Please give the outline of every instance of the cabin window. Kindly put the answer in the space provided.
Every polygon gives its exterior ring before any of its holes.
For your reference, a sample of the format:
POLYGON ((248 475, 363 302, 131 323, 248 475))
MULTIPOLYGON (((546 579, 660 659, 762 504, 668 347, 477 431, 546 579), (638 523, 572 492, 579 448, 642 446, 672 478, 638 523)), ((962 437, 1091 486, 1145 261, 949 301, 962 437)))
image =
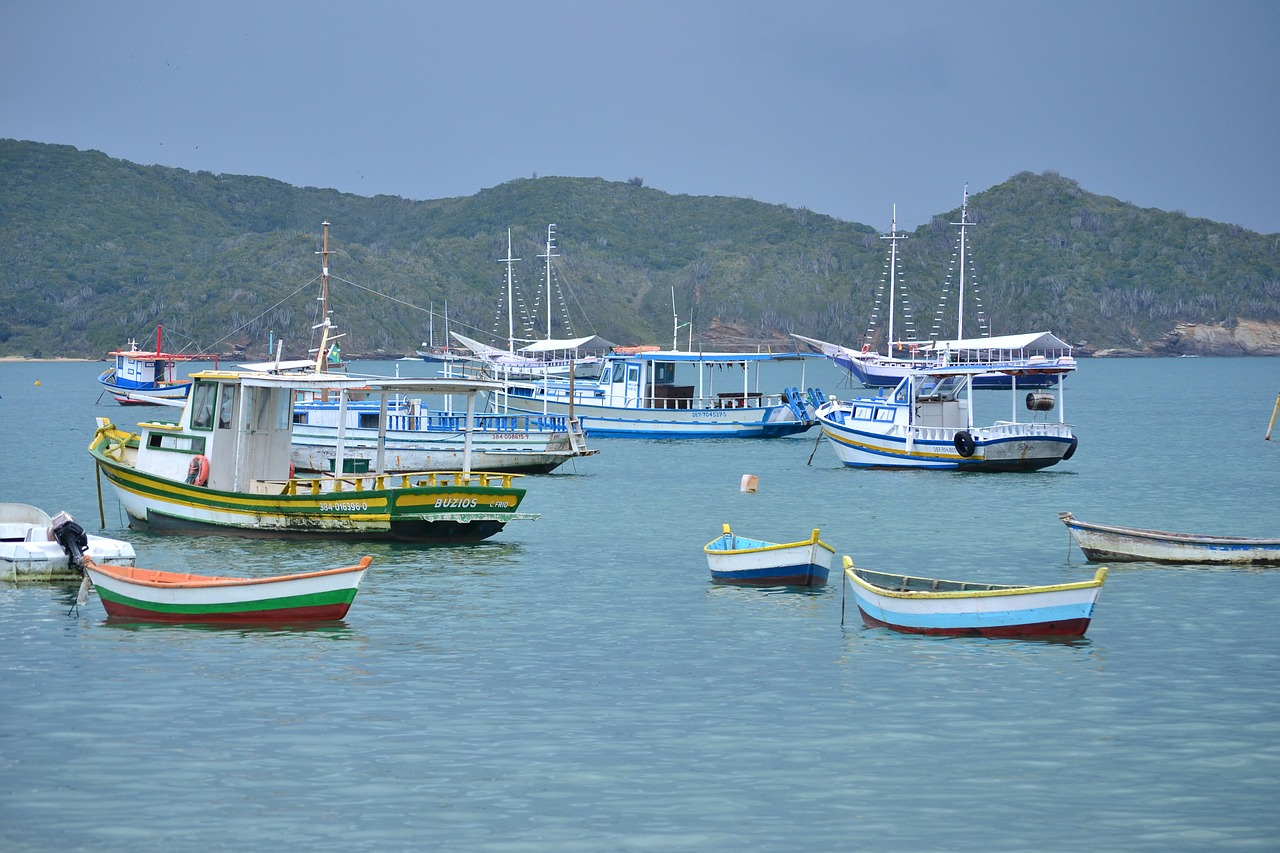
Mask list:
POLYGON ((873 415, 873 411, 872 407, 866 406, 856 406, 854 410, 854 418, 868 420, 872 419, 873 415))
POLYGON ((230 393, 230 388, 228 388, 228 393, 223 393, 218 416, 218 429, 229 429, 232 425, 232 411, 234 399, 233 393, 230 393))
POLYGON ((196 381, 191 393, 191 425, 192 429, 212 430, 214 408, 217 395, 217 383, 196 381))
POLYGON ((875 421, 892 421, 894 418, 894 410, 887 408, 877 408, 875 411, 875 421))
POLYGON ((179 434, 150 433, 147 445, 150 449, 186 452, 196 454, 205 454, 205 438, 179 434))
POLYGON ((379 417, 378 413, 359 412, 358 415, 358 427, 365 429, 378 429, 379 425, 379 417))
POLYGON ((616 383, 620 383, 624 381, 625 377, 625 364, 622 362, 614 362, 612 372, 611 382, 616 383))
POLYGON ((897 389, 894 396, 894 401, 901 404, 904 404, 908 402, 908 394, 907 383, 903 382, 897 389))
POLYGON ((667 362, 654 362, 654 384, 675 384, 676 367, 675 363, 667 362))
POLYGON ((278 390, 270 395, 275 402, 275 430, 280 431, 291 431, 293 408, 292 402, 293 396, 291 392, 278 390))

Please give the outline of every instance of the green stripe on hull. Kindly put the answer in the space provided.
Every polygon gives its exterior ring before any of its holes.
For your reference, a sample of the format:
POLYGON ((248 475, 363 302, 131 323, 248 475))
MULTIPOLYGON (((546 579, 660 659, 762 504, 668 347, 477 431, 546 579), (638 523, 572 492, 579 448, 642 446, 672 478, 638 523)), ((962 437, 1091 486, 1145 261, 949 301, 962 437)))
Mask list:
POLYGON ((356 588, 340 589, 316 593, 248 601, 186 604, 161 603, 134 598, 100 586, 96 586, 100 598, 107 602, 115 603, 135 609, 159 613, 193 616, 322 607, 337 605, 350 605, 357 593, 356 588))

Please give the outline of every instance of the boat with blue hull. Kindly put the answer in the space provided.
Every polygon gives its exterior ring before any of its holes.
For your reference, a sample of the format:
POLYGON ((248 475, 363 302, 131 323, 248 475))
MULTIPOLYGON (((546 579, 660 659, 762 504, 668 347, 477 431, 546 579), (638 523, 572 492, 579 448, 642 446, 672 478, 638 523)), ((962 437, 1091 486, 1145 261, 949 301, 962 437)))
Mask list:
POLYGON ((637 347, 604 355, 598 377, 554 376, 508 381, 503 407, 532 414, 547 413, 577 417, 588 436, 659 438, 772 438, 801 434, 817 424, 814 414, 820 392, 802 391, 804 355, 793 353, 704 353, 637 347), (759 367, 782 362, 801 366, 800 385, 767 394, 759 389, 759 367))
POLYGON ((98 384, 121 405, 152 405, 181 404, 191 389, 191 380, 187 377, 177 377, 176 364, 211 360, 216 368, 218 359, 217 355, 167 353, 162 350, 163 334, 162 326, 157 326, 155 350, 140 350, 136 341, 130 340, 128 349, 120 349, 107 354, 113 358, 113 365, 98 375, 98 384))
MULTIPOLYGON (((421 398, 399 398, 390 401, 386 411, 381 413, 376 400, 351 400, 342 411, 341 397, 295 402, 292 457, 297 471, 331 472, 336 470, 337 449, 342 438, 346 458, 376 465, 380 436, 384 470, 389 472, 470 469, 509 473, 551 473, 569 460, 593 455, 599 451, 588 447, 580 424, 566 416, 481 412, 472 415, 470 429, 465 412, 429 408, 421 398)), ((466 380, 448 380, 462 385, 466 380)))
POLYGON ((1100 567, 1092 580, 1035 586, 955 581, 857 568, 847 555, 843 561, 846 584, 866 625, 914 634, 1006 638, 1072 639, 1084 636, 1109 569, 1100 567))
POLYGON ((761 586, 819 586, 826 583, 834 556, 834 549, 820 539, 819 529, 814 529, 809 539, 787 543, 779 543, 746 537, 733 533, 729 524, 724 524, 722 535, 703 546, 712 580, 719 583, 761 586))
POLYGON ((997 420, 987 426, 975 426, 971 380, 988 372, 986 368, 951 367, 911 371, 889 396, 864 396, 845 401, 829 400, 818 406, 816 413, 825 437, 842 464, 852 467, 913 468, 982 471, 1030 471, 1052 466, 1073 456, 1079 443, 1072 427, 1064 421, 1062 372, 1055 368, 1042 368, 1059 376, 1054 394, 1046 391, 1029 392, 1024 399, 1031 418, 1019 420, 1017 376, 1014 380, 1009 420, 997 420), (1057 408, 1056 421, 1048 414, 1057 408))

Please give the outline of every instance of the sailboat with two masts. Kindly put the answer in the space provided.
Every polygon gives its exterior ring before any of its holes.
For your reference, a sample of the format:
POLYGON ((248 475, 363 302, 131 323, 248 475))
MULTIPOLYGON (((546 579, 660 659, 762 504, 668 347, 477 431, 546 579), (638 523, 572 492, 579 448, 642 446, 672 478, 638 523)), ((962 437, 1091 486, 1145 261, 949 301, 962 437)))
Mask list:
POLYGON ((908 235, 896 232, 896 206, 890 234, 881 238, 889 241, 889 272, 888 333, 883 354, 874 349, 874 320, 861 350, 799 335, 792 335, 819 350, 864 386, 893 388, 912 370, 953 365, 972 367, 989 366, 993 372, 972 377, 972 387, 979 389, 1008 389, 1012 387, 1039 388, 1057 384, 1062 374, 1074 370, 1076 363, 1069 345, 1048 331, 999 336, 963 337, 966 290, 965 271, 971 264, 968 231, 974 224, 968 217, 968 190, 966 185, 958 226, 957 250, 953 262, 958 273, 956 338, 938 339, 940 328, 935 324, 934 338, 926 341, 894 341, 895 290, 898 285, 898 243, 908 235))

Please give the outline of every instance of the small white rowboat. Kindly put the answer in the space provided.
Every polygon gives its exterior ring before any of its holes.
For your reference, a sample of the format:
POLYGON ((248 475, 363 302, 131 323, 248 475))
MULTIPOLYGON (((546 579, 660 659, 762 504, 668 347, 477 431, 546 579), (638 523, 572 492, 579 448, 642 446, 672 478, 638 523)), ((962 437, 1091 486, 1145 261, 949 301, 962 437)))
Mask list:
POLYGON ((1075 519, 1070 512, 1060 512, 1059 516, 1089 561, 1142 561, 1191 564, 1280 564, 1280 538, 1256 538, 1182 533, 1089 523, 1075 519))

